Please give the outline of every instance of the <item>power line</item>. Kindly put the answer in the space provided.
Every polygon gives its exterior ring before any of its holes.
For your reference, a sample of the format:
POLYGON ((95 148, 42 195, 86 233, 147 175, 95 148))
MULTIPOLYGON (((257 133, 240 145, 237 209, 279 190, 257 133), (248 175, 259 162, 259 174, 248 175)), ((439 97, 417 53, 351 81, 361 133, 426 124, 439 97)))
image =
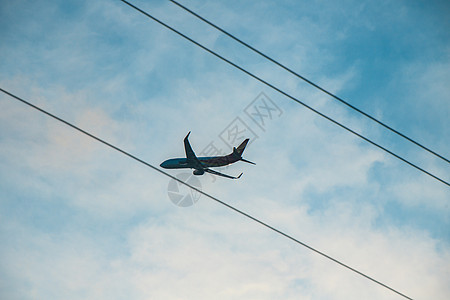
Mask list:
POLYGON ((340 265, 389 290, 407 299, 413 299, 383 283, 332 257, 318 250, 272 226, 247 213, 246 213, 223 201, 191 185, 175 177, 145 161, 94 135, 51 113, 7 91, 1 88, 0 91, 17 100, 27 105, 68 126, 121 153, 174 180, 192 189, 232 210, 248 218, 273 231, 318 254, 340 265))
POLYGON ((373 145, 391 155, 424 173, 444 184, 450 187, 450 183, 449 183, 433 174, 407 160, 384 147, 378 144, 358 133, 335 120, 328 116, 322 113, 294 97, 250 72, 201 44, 170 26, 153 16, 130 3, 124 0, 119 0, 121 1, 137 11, 184 38, 194 44, 218 58, 243 72, 253 78, 269 87, 292 100, 300 104, 324 118, 373 145))
POLYGON ((230 33, 206 19, 201 16, 193 11, 174 0, 168 0, 191 14, 224 34, 256 53, 302 80, 338 101, 359 113, 375 122, 394 133, 425 150, 450 164, 450 160, 435 152, 416 141, 412 139, 372 116, 356 107, 334 94, 325 89, 320 86, 277 61, 238 38, 234 35, 230 33))

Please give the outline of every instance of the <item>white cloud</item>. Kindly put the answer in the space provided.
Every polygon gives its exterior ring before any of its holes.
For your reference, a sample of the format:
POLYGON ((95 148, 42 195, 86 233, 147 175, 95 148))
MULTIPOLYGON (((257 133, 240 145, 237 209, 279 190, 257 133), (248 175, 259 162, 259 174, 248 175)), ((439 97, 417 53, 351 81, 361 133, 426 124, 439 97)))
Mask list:
MULTIPOLYGON (((232 174, 245 171, 240 181, 199 177, 205 190, 307 243, 416 299, 444 299, 450 294, 448 238, 431 226, 416 224, 415 217, 426 202, 436 224, 447 224, 443 211, 448 211, 446 190, 436 188, 413 170, 403 167, 385 155, 257 83, 141 17, 126 7, 109 3, 103 3, 89 4, 74 19, 56 22, 66 24, 49 32, 42 43, 13 44, 6 52, 23 61, 18 68, 6 63, 0 75, 2 86, 155 165, 172 156, 184 155, 182 139, 190 129, 193 147, 198 151, 213 139, 237 116, 245 116, 242 110, 263 90, 285 111, 280 118, 272 121, 265 132, 256 128, 259 138, 246 150, 245 157, 258 165, 236 164, 223 171, 232 174), (32 61, 48 62, 48 68, 24 68, 32 61), (398 213, 387 214, 392 203, 399 205, 398 213), (71 29, 70 24, 81 23, 71 29)), ((0 159, 3 163, 0 226, 2 238, 0 268, 1 296, 6 298, 167 299, 399 299, 394 294, 229 211, 203 196, 195 207, 184 209, 173 206, 166 194, 168 179, 108 148, 1 95, 0 100, 0 159)), ((340 58, 320 43, 332 32, 334 23, 303 13, 305 18, 286 17, 280 25, 278 14, 265 4, 240 11, 235 6, 208 3, 204 8, 222 16, 221 20, 239 32, 260 27, 263 36, 248 38, 268 47, 269 53, 291 54, 294 64, 314 73, 340 58), (309 30, 301 34, 288 29, 287 25, 298 26, 310 24, 309 30), (252 12, 241 26, 235 21, 252 12)), ((247 54, 241 57, 239 47, 233 47, 217 35, 177 13, 166 4, 146 3, 150 9, 181 25, 181 29, 196 31, 196 36, 221 51, 233 50, 233 57, 271 80, 354 128, 384 141, 385 137, 367 123, 279 72, 247 54)), ((363 69, 351 65, 342 70, 338 79, 330 79, 333 72, 321 77, 328 88, 340 92, 358 88, 363 69)), ((445 89, 440 78, 446 74, 443 67, 428 68, 429 86, 441 100, 445 97, 445 89)), ((39 28, 55 27, 54 11, 48 11, 46 21, 39 28)), ((351 27, 328 42, 351 38, 351 27)), ((33 19, 20 30, 33 37, 33 19)), ((364 26, 372 31, 376 19, 369 19, 364 26)), ((336 14, 331 10, 321 17, 332 17, 336 14)), ((405 79, 399 78, 398 84, 408 85, 405 79)))
MULTIPOLYGON (((49 292, 51 296, 68 299, 82 297, 88 299, 103 298, 118 299, 128 295, 140 299, 164 297, 168 299, 189 298, 246 299, 250 298, 267 299, 279 298, 288 299, 398 299, 395 295, 283 238, 267 231, 247 220, 226 211, 207 201, 190 209, 174 209, 169 214, 151 219, 128 231, 125 243, 126 255, 110 256, 104 237, 95 239, 73 232, 55 235, 50 235, 28 228, 17 226, 7 226, 7 240, 18 246, 19 251, 3 250, 4 267, 18 288, 11 295, 21 295, 27 298, 49 292), (33 286, 33 290, 25 289, 24 283, 33 286)), ((445 299, 448 292, 448 260, 450 253, 437 250, 435 242, 426 236, 394 229, 375 231, 369 226, 355 227, 358 223, 336 221, 334 227, 330 228, 323 219, 317 219, 294 207, 265 201, 266 208, 276 212, 284 219, 277 219, 300 232, 310 229, 315 237, 313 244, 333 256, 404 292, 415 299, 445 299)))

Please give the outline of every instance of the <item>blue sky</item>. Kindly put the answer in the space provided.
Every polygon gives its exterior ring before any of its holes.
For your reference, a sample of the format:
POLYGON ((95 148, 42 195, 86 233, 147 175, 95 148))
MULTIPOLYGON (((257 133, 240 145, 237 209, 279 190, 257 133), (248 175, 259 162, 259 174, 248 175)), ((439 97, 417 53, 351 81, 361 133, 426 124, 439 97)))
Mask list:
MULTIPOLYGON (((351 135, 235 69, 117 1, 17 1, 0 3, 0 87, 28 100, 156 166, 169 157, 184 156, 182 140, 189 130, 194 151, 201 152, 211 141, 226 153, 230 150, 218 136, 238 117, 258 136, 243 154, 257 166, 238 163, 221 171, 234 175, 245 172, 238 182, 206 175, 199 178, 204 190, 415 299, 448 299, 450 292, 450 192, 449 188, 351 135), (266 122, 262 130, 244 111, 262 92, 283 111, 266 122)), ((203 197, 193 206, 181 209, 170 202, 167 192, 169 179, 2 94, 0 100, 0 297, 4 299, 392 299, 400 297, 332 263, 203 197)), ((450 157, 450 107, 449 96, 450 60, 449 5, 444 1, 346 1, 182 1, 185 5, 303 75, 446 157, 450 157)), ((280 88, 449 182, 450 165, 389 133, 210 28, 167 1, 134 1, 133 3, 280 88)))

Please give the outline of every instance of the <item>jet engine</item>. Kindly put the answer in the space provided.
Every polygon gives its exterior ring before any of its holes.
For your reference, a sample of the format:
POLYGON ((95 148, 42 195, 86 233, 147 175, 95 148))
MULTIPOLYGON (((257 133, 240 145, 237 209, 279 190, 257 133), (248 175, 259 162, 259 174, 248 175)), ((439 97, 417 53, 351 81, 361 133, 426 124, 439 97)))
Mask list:
POLYGON ((193 172, 194 175, 202 175, 206 172, 203 170, 202 170, 195 169, 193 172))

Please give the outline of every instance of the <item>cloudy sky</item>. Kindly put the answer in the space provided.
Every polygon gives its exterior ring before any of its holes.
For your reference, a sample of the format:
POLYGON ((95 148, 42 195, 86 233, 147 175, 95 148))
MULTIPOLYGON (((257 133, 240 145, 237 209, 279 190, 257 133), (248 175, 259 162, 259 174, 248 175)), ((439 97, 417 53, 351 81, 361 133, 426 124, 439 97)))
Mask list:
MULTIPOLYGON (((231 175, 245 174, 237 181, 206 175, 198 178, 203 190, 415 299, 449 299, 450 295, 450 188, 371 146, 186 41, 117 0, 81 1, 0 1, 0 87, 39 106, 156 166, 169 157, 184 157, 182 140, 189 130, 191 143, 196 153, 217 149, 225 154, 245 136, 253 139, 243 155, 257 165, 239 163, 218 170, 231 175), (262 120, 252 113, 265 101, 272 109, 262 120), (241 132, 237 137, 229 134, 234 128, 241 132)), ((168 196, 169 178, 0 93, 0 299, 399 299, 403 298, 202 196, 192 207, 178 207, 168 196)), ((446 1, 220 1, 182 0, 185 5, 284 64, 444 156, 450 158, 450 7, 446 1)), ((134 0, 134 4, 294 96, 449 182, 450 165, 388 132, 214 30, 170 2, 134 0)), ((169 171, 175 176, 189 171, 169 171)), ((180 187, 180 196, 190 192, 180 187)))

